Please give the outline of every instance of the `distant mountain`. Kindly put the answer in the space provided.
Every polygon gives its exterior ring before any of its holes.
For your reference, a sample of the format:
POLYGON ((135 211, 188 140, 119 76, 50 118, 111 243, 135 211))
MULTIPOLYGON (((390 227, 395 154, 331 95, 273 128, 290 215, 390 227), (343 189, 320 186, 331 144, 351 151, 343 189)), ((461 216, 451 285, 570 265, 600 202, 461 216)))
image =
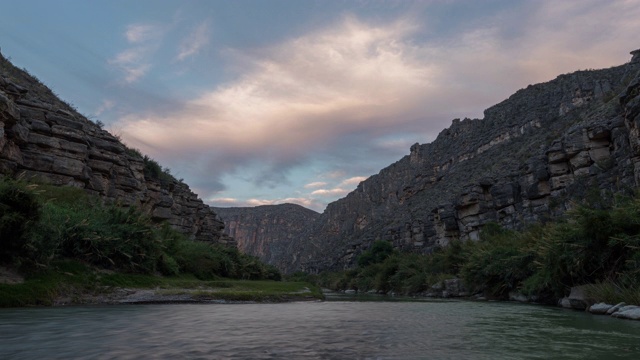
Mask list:
MULTIPOLYGON (((493 223, 515 229, 559 216, 572 207, 573 202, 596 193, 604 195, 632 190, 640 186, 640 49, 629 63, 608 69, 583 71, 562 75, 551 81, 522 88, 506 100, 485 110, 483 119, 456 119, 432 143, 412 145, 408 155, 364 181, 344 198, 329 204, 324 213, 305 224, 296 227, 294 235, 277 232, 289 245, 284 252, 272 252, 268 261, 287 271, 304 270, 312 272, 353 267, 358 255, 376 240, 385 240, 402 250, 426 253, 455 239, 476 240, 484 224, 493 223)), ((235 236, 256 254, 266 253, 268 246, 256 236, 244 237, 256 231, 244 229, 243 221, 236 224, 235 236)), ((269 232, 269 219, 263 223, 257 211, 246 224, 262 224, 261 231, 269 232)))
POLYGON ((295 204, 282 204, 251 207, 223 208, 214 208, 215 212, 221 217, 225 224, 225 233, 237 240, 238 247, 242 252, 259 257, 262 261, 284 269, 296 260, 295 254, 292 250, 293 244, 303 241, 302 237, 321 215, 314 211, 295 204))

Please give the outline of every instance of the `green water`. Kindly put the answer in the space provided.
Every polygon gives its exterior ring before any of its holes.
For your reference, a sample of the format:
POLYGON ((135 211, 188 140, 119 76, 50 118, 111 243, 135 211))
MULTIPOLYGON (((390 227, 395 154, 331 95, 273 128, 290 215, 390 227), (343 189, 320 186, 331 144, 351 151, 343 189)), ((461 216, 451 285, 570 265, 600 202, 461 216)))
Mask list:
POLYGON ((640 323, 548 307, 502 303, 447 301, 401 302, 364 302, 329 301, 276 304, 196 305, 148 305, 15 309, 0 309, 0 359, 337 359, 640 359, 640 323))

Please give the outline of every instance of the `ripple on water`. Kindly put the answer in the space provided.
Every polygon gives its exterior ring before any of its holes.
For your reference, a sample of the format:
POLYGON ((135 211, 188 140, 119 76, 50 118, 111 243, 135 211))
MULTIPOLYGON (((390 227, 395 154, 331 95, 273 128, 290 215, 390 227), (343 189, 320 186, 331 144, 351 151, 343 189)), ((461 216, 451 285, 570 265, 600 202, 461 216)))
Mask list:
POLYGON ((81 358, 104 359, 271 359, 587 359, 640 359, 640 322, 626 321, 545 307, 498 303, 445 302, 343 302, 338 301, 277 304, 210 305, 146 305, 28 309, 0 309, 0 359, 66 359, 81 358))

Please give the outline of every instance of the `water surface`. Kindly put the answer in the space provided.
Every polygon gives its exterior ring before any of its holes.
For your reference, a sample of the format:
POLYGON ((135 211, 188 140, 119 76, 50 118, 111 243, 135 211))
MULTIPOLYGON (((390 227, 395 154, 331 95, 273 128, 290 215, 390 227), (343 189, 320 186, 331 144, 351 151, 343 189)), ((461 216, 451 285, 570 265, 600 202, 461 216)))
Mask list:
POLYGON ((450 301, 400 302, 360 302, 333 301, 275 304, 206 304, 102 306, 83 307, 0 309, 0 359, 312 359, 640 359, 640 323, 547 307, 516 304, 450 301))

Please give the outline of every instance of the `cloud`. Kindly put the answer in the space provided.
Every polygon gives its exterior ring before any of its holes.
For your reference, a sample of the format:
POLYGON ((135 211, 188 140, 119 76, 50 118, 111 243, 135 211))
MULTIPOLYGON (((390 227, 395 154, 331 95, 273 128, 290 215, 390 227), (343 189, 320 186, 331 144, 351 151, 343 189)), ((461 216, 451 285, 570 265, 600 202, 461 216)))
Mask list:
POLYGON ((125 32, 125 36, 127 40, 131 43, 138 43, 147 41, 151 39, 156 36, 157 32, 157 27, 152 25, 146 24, 133 24, 128 26, 125 32))
POLYGON ((106 99, 105 98, 95 112, 95 116, 99 116, 103 114, 105 112, 110 110, 114 108, 115 104, 114 100, 106 99))
POLYGON ((182 41, 179 47, 179 52, 177 56, 177 61, 182 61, 196 54, 205 46, 209 43, 210 31, 210 27, 208 21, 205 21, 195 28, 191 34, 182 41))
POLYGON ((305 184, 304 187, 305 188, 307 189, 321 187, 325 186, 328 184, 325 182, 313 182, 311 183, 305 184))
POLYGON ((229 206, 238 206, 238 205, 241 201, 235 198, 228 198, 222 197, 220 198, 213 198, 208 201, 212 204, 216 204, 214 206, 222 207, 229 206))
POLYGON ((311 195, 324 196, 329 196, 333 197, 346 195, 349 191, 341 188, 336 188, 332 189, 319 189, 312 192, 311 195))
POLYGON ((353 177, 346 179, 340 183, 343 186, 357 185, 361 182, 367 179, 367 177, 363 176, 356 176, 358 177, 353 177))
POLYGON ((152 66, 149 60, 158 48, 164 30, 158 26, 149 24, 133 24, 128 26, 123 35, 132 46, 120 52, 107 61, 109 65, 113 66, 121 72, 124 76, 122 80, 127 84, 131 84, 136 82, 148 73, 152 66))
MULTIPOLYGON (((149 111, 128 114, 120 119, 120 127, 127 142, 171 164, 198 163, 186 177, 207 178, 213 184, 221 184, 225 175, 249 172, 248 178, 258 187, 292 187, 291 178, 295 170, 320 162, 326 165, 322 170, 327 181, 348 178, 349 183, 337 184, 332 188, 321 186, 309 194, 308 202, 315 196, 340 197, 346 188, 356 184, 360 175, 375 173, 408 152, 411 143, 430 141, 455 118, 483 116, 481 111, 529 84, 550 80, 559 74, 579 69, 605 67, 628 60, 628 51, 637 48, 637 35, 640 30, 640 7, 629 1, 609 1, 560 2, 551 0, 526 3, 493 13, 490 17, 466 23, 440 37, 419 25, 415 16, 384 23, 367 22, 348 15, 331 26, 258 49, 227 49, 225 54, 239 75, 225 84, 213 84, 211 88, 171 111, 149 111)), ((198 52, 197 29, 179 51, 186 58, 198 52)), ((314 189, 306 186, 314 177, 310 175, 298 188, 314 189)))
POLYGON ((314 151, 321 151, 343 140, 344 134, 355 133, 374 136, 392 129, 407 121, 407 117, 399 116, 407 109, 412 109, 429 85, 432 68, 420 62, 414 47, 403 39, 415 30, 414 26, 402 21, 382 26, 369 25, 349 16, 334 27, 303 36, 255 53, 234 51, 231 56, 245 67, 244 75, 231 82, 204 93, 173 113, 160 113, 132 114, 121 119, 121 127, 129 142, 180 153, 210 153, 207 171, 223 168, 232 171, 260 162, 264 168, 255 183, 271 179, 271 183, 283 181, 291 169, 306 162, 314 151))

